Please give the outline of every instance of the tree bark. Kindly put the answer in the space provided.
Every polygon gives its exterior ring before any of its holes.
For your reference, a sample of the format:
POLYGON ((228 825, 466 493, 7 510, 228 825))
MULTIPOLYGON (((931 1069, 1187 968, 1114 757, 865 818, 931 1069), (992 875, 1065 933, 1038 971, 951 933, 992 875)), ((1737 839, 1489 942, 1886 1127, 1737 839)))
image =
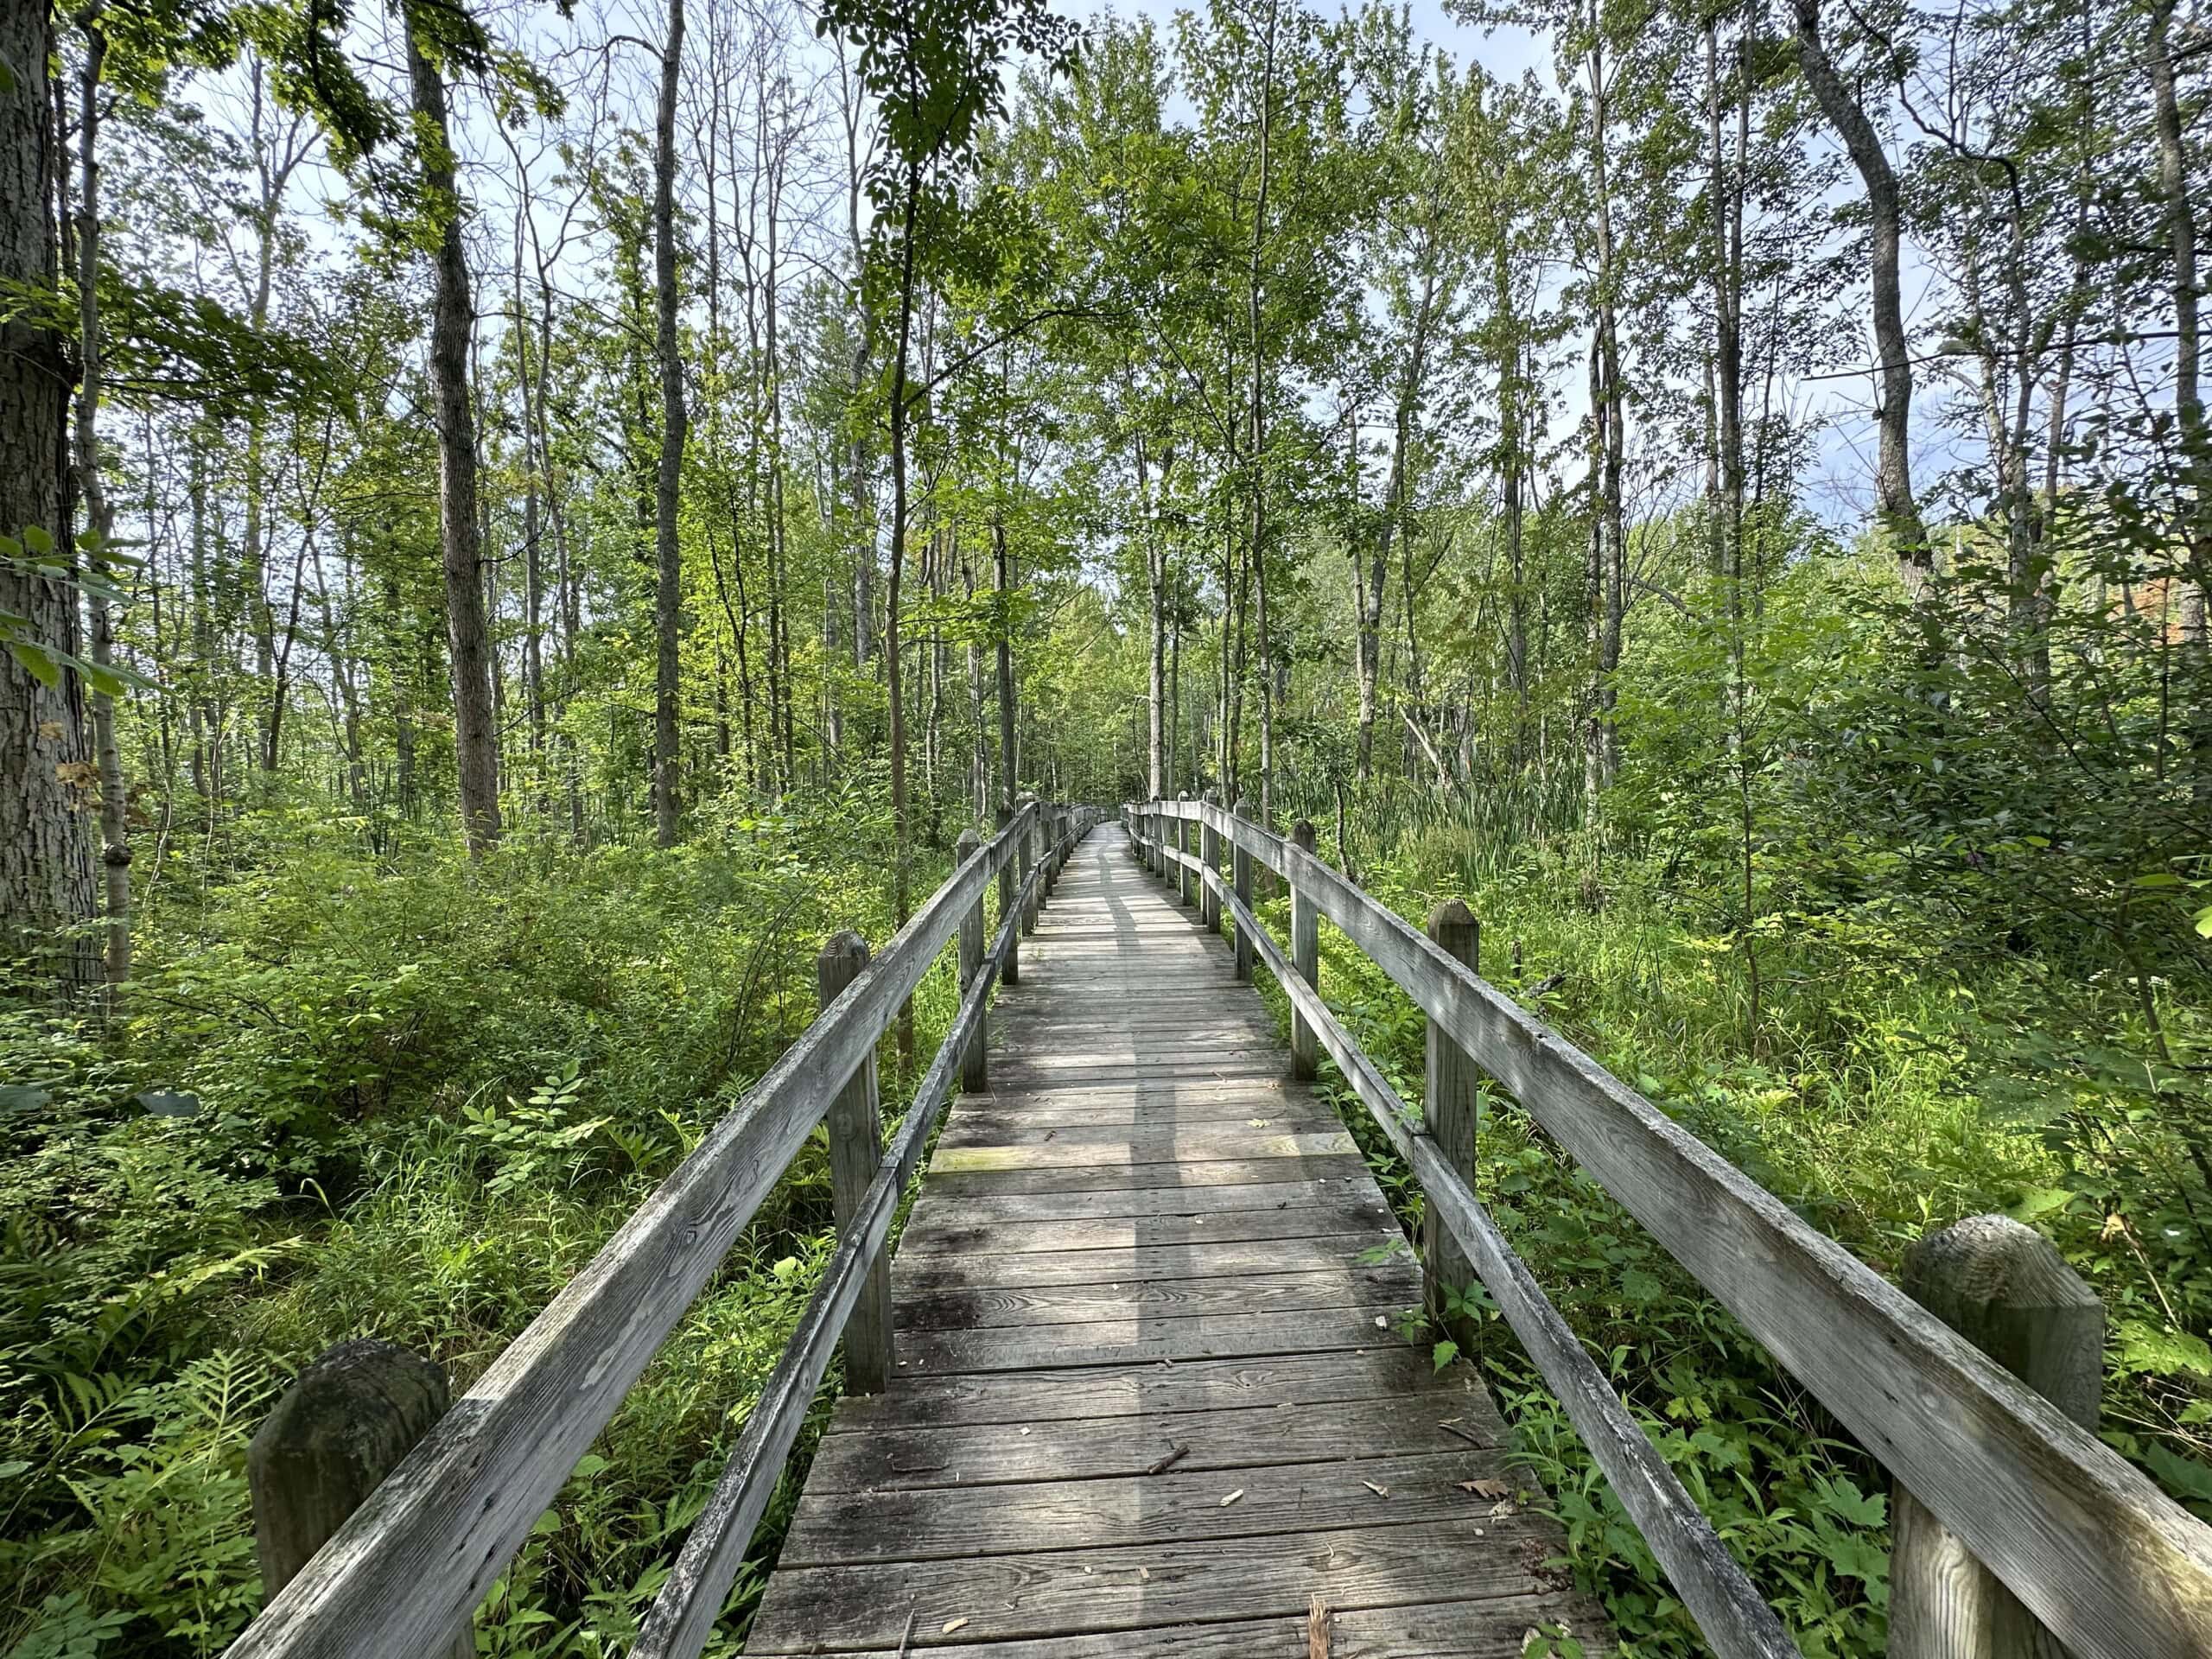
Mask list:
POLYGON ((1826 118, 1840 136, 1866 190, 1872 236, 1870 269, 1873 329, 1879 361, 1880 403, 1878 419, 1877 518, 1895 549, 1910 587, 1918 588, 1932 569, 1932 551, 1913 496, 1908 446, 1913 380, 1902 310, 1899 268, 1902 234, 1899 182, 1873 125, 1827 55, 1819 33, 1819 0, 1793 0, 1799 63, 1826 118))
POLYGON ((664 849, 676 845, 678 830, 678 710, 682 581, 678 517, 687 416, 678 329, 677 264, 674 216, 675 130, 684 28, 683 0, 669 0, 656 128, 654 219, 658 357, 662 386, 662 426, 656 491, 656 673, 654 798, 657 842, 664 849))
POLYGON ((2159 156, 2161 191, 2165 199, 2176 320, 2175 404, 2190 504, 2184 511, 2183 542, 2187 565, 2181 646, 2188 682, 2195 690, 2190 716, 2194 796, 2200 805, 2212 804, 2212 435, 2202 392, 2202 349, 2196 226, 2169 35, 2173 0, 2152 0, 2147 54, 2159 156))
POLYGON ((474 318, 469 275, 465 258, 443 75, 427 54, 418 0, 406 0, 403 7, 413 105, 426 142, 422 158, 423 183, 442 226, 435 257, 429 367, 439 448, 441 536, 453 696, 457 780, 464 837, 472 857, 480 857, 498 842, 501 830, 497 767, 497 737, 490 689, 491 648, 482 593, 475 429, 468 382, 468 359, 474 318))
MULTIPOLYGON (((76 405, 74 456, 78 486, 93 544, 84 551, 94 565, 104 563, 113 533, 113 512, 101 474, 97 420, 103 376, 102 338, 97 278, 100 257, 99 197, 99 90, 109 43, 101 22, 105 7, 96 4, 83 16, 86 45, 80 75, 77 256, 79 302, 79 379, 76 405)), ((90 695, 93 744, 99 785, 105 977, 111 1015, 130 971, 130 861, 125 791, 117 738, 115 697, 94 685, 90 695)), ((92 624, 90 658, 95 671, 111 672, 113 647, 112 607, 100 585, 86 588, 92 624)))
MULTIPOLYGON (((12 653, 0 653, 0 957, 31 957, 36 971, 71 994, 98 979, 99 957, 71 932, 92 914, 95 903, 81 683, 66 665, 47 684, 12 653)), ((43 4, 0 5, 0 60, 15 71, 0 89, 0 281, 50 291, 56 283, 59 255, 54 218, 57 167, 47 71, 54 47, 51 11, 43 4)), ((47 532, 57 554, 67 556, 70 510, 67 485, 67 404, 71 378, 61 334, 22 315, 0 311, 0 531, 21 543, 29 529, 47 532)), ((80 643, 75 588, 0 562, 0 608, 26 618, 28 643, 74 655, 80 643)))

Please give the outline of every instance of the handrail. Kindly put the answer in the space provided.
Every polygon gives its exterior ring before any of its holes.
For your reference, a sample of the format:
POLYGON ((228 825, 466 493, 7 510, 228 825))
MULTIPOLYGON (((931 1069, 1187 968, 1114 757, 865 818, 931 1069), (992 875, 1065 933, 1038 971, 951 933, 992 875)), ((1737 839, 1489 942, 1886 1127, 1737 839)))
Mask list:
MULTIPOLYGON (((874 1047, 991 879, 1050 824, 1061 832, 1029 874, 1032 887, 1099 820, 1096 810, 1030 804, 963 863, 488 1370, 232 1644, 229 1659, 412 1659, 446 1649, 715 1270, 826 1109, 874 1047)), ((733 1575, 746 1540, 739 1527, 760 1467, 779 1469, 940 1107, 952 1057, 961 1053, 1027 905, 1010 906, 989 972, 972 980, 953 1025, 796 1335, 744 1433, 717 1497, 721 1530, 688 1581, 709 1605, 702 1626, 689 1605, 670 1604, 682 1638, 709 1634, 729 1580, 706 1595, 724 1565, 733 1575)), ((671 1656, 697 1652, 671 1639, 660 1650, 671 1656)))
MULTIPOLYGON (((1205 802, 1134 802, 1123 811, 1149 861, 1204 876, 1205 862, 1143 829, 1163 819, 1198 823, 1283 877, 1295 893, 1336 925, 1594 1178, 2043 1623, 2081 1659, 2212 1655, 2212 1531, 2165 1496, 2148 1478, 1623 1083, 1323 861, 1249 820, 1205 802)), ((1441 1179, 1430 1195, 1471 1260, 1484 1262, 1482 1219, 1441 1179)), ((1450 1169, 1427 1137, 1400 1123, 1425 1186, 1450 1169)), ((1630 1498, 1599 1437, 1590 1444, 1626 1504, 1630 1498)), ((1529 1350, 1573 1410, 1573 1390, 1554 1376, 1541 1344, 1529 1350)), ((1300 1011, 1319 1033, 1328 1032, 1318 995, 1300 1011)))

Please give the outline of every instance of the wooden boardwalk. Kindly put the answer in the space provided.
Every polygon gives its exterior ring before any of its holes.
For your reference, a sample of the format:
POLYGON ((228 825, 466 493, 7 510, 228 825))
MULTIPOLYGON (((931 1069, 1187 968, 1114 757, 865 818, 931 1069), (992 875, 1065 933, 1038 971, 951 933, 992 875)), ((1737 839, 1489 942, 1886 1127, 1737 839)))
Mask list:
POLYGON ((994 1013, 989 1090, 955 1104, 893 1266, 898 1364, 888 1392, 839 1402, 747 1645, 749 1654, 933 1654, 1007 1659, 1172 1654, 1211 1659, 1306 1655, 1314 1599, 1331 1610, 1332 1659, 1519 1654, 1532 1627, 1562 1624, 1605 1648, 1599 1615, 1545 1564, 1561 1546, 1557 1529, 1519 1502, 1529 1483, 1507 1468, 1498 1414, 1466 1364, 1440 1374, 1394 1328, 1421 1296, 1419 1271, 1348 1134, 1306 1086, 1287 1083, 1287 1055, 1255 992, 1233 982, 1230 949, 1129 860, 1120 829, 1106 825, 1078 847, 994 1013))

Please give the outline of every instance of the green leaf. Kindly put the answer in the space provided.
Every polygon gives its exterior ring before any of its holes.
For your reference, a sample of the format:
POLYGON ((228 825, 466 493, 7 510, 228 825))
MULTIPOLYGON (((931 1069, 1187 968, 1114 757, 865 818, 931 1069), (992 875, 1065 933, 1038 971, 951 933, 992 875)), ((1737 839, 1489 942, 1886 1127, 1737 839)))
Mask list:
POLYGON ((22 543, 33 554, 41 556, 49 556, 54 552, 55 545, 53 537, 43 526, 33 524, 24 525, 22 533, 22 543))
POLYGON ((2027 1223, 2065 1205, 2075 1196, 2070 1190, 2057 1188, 2037 1187, 2024 1190, 2019 1198, 2005 1212, 2012 1219, 2027 1223))
POLYGON ((2185 1371, 2212 1377, 2212 1347, 2203 1338, 2180 1332, 2166 1331, 2137 1319, 2121 1322, 2118 1329, 2122 1363, 2131 1369, 2171 1374, 2185 1371))
POLYGON ((35 678, 49 690, 59 686, 61 672, 60 664, 55 655, 47 648, 29 640, 10 638, 4 642, 8 652, 35 678))
POLYGON ((2212 1503, 2212 1470, 2202 1463, 2178 1456, 2162 1442, 2153 1441, 2145 1449, 2145 1458, 2152 1472, 2174 1491, 2199 1502, 2212 1503))
POLYGON ((1433 1369, 1440 1372, 1447 1367, 1459 1357, 1460 1351, 1455 1341, 1446 1339, 1437 1342, 1433 1351, 1433 1369))

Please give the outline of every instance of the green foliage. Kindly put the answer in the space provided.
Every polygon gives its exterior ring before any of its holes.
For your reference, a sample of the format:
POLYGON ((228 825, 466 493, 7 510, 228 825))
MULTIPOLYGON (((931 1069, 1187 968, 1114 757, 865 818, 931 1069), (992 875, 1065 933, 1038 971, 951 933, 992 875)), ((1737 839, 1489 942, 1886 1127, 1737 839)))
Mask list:
MULTIPOLYGON (((888 935, 880 825, 830 830, 797 799, 785 817, 753 818, 728 849, 512 855, 472 869, 444 848, 376 865, 309 824, 273 814, 243 868, 172 868, 148 918, 127 1044, 41 1011, 0 1012, 0 1574, 22 1587, 0 1625, 0 1653, 217 1653, 261 1605, 245 1480, 245 1443, 291 1374, 334 1340, 375 1334, 435 1357, 464 1385, 539 1312, 812 1015, 814 953, 837 926, 888 935)), ((812 1287, 830 1245, 827 1158, 817 1137, 537 1529, 479 1621, 486 1652, 610 1654, 627 1642, 812 1287)), ((950 1014, 950 971, 926 981, 918 1003, 925 1035, 950 1014)), ((739 1629, 761 1577, 748 1568, 731 1604, 739 1629)))

